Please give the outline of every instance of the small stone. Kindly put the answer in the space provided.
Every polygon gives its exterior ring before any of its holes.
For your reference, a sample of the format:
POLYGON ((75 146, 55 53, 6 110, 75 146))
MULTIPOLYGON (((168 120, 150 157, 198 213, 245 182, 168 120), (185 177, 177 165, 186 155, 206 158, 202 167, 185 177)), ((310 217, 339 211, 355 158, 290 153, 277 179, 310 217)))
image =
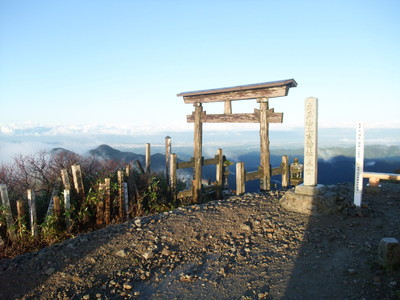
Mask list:
POLYGON ((132 289, 132 285, 128 284, 129 283, 124 283, 123 286, 124 289, 131 290, 132 289))
POLYGON ((349 269, 347 269, 347 271, 349 275, 353 275, 357 274, 357 271, 355 269, 351 268, 349 269))
POLYGON ((141 293, 140 291, 135 291, 134 294, 134 296, 138 296, 142 294, 141 293))
POLYGON ((127 255, 127 251, 124 249, 117 251, 116 254, 117 256, 122 257, 126 257, 127 255))
POLYGON ((240 229, 247 231, 251 231, 251 227, 249 225, 245 224, 241 224, 240 227, 240 229))
POLYGON ((86 295, 85 295, 81 298, 86 300, 90 299, 90 295, 88 294, 86 295))
POLYGON ((142 226, 141 219, 136 219, 135 218, 134 223, 137 227, 141 227, 142 226))
POLYGON ((394 266, 398 266, 400 263, 400 245, 396 238, 383 238, 380 242, 378 250, 378 259, 381 265, 386 266, 384 267, 394 266))
POLYGON ((147 252, 142 255, 146 260, 152 258, 154 256, 154 252, 155 251, 151 250, 147 252))
POLYGON ((397 282, 395 281, 391 281, 390 284, 392 286, 396 286, 397 284, 397 282))
POLYGON ((47 268, 44 273, 48 276, 52 276, 50 275, 54 274, 55 270, 55 268, 51 267, 49 268, 47 268))

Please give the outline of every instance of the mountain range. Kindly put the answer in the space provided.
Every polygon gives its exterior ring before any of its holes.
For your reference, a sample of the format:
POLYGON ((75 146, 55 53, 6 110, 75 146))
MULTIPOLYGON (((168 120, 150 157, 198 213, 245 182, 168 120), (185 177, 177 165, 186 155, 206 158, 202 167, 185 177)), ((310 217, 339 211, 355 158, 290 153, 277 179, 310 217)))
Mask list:
MULTIPOLYGON (((348 147, 331 147, 318 150, 321 157, 318 162, 318 183, 323 184, 334 184, 354 181, 354 148, 348 147)), ((389 173, 400 172, 400 147, 376 145, 377 146, 366 146, 365 151, 364 170, 371 172, 382 172, 389 173)), ((144 167, 145 161, 145 155, 135 153, 127 151, 120 151, 108 145, 103 144, 87 152, 87 154, 101 160, 112 160, 128 164, 138 160, 144 167)), ((242 153, 237 155, 234 159, 226 159, 236 162, 240 161, 244 162, 247 171, 252 171, 257 170, 260 160, 258 151, 246 151, 242 148, 242 153)), ((283 153, 288 155, 291 163, 294 157, 298 157, 300 163, 303 163, 302 149, 275 149, 271 151, 271 167, 278 167, 281 162, 281 155, 277 153, 283 153)), ((152 171, 160 172, 165 170, 165 154, 158 153, 151 155, 151 167, 152 171)), ((203 178, 208 178, 215 181, 215 166, 207 166, 203 168, 203 178)), ((229 186, 235 190, 235 165, 231 165, 229 169, 231 175, 228 179, 229 186)), ((258 181, 246 182, 246 191, 258 191, 258 181)), ((280 181, 280 176, 273 176, 272 182, 279 185, 280 181)), ((72 152, 62 148, 53 148, 52 153, 63 151, 72 152)), ((191 169, 185 169, 184 176, 190 177, 191 169)))

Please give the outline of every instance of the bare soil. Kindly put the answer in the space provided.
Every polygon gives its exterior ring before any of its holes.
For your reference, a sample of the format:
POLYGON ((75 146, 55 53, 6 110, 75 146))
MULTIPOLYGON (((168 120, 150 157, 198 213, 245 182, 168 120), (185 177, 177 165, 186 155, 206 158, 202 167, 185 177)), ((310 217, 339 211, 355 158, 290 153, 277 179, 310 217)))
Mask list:
POLYGON ((363 200, 369 207, 359 211, 342 205, 352 200, 352 188, 346 184, 332 187, 337 195, 338 212, 328 216, 309 216, 284 210, 278 203, 284 192, 274 192, 233 196, 227 199, 181 208, 162 214, 135 219, 120 225, 114 225, 95 232, 84 234, 34 253, 25 254, 10 260, 0 261, 0 299, 217 299, 400 299, 400 271, 390 268, 384 268, 378 264, 377 250, 380 240, 385 237, 400 238, 400 184, 384 184, 378 194, 365 194, 363 200))

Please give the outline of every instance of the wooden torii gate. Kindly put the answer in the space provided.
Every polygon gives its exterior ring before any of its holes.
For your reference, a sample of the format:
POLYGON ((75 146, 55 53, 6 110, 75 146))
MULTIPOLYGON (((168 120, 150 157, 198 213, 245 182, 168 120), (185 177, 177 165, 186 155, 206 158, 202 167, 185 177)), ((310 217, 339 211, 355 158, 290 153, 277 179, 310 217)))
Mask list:
POLYGON ((298 83, 293 79, 223 88, 197 91, 178 93, 178 97, 183 97, 184 103, 193 104, 194 108, 193 114, 187 116, 187 123, 194 123, 194 179, 193 177, 194 191, 193 198, 198 199, 202 186, 201 182, 202 176, 202 136, 203 132, 202 127, 202 123, 260 123, 260 190, 270 190, 270 181, 271 173, 269 143, 269 123, 282 123, 283 119, 283 113, 275 113, 273 109, 269 109, 268 100, 271 98, 287 96, 288 92, 291 87, 296 87, 298 83), (239 100, 247 100, 255 98, 260 105, 260 109, 255 109, 253 113, 232 113, 232 101, 239 100), (207 114, 203 109, 203 103, 212 103, 215 102, 224 102, 224 114, 207 114))

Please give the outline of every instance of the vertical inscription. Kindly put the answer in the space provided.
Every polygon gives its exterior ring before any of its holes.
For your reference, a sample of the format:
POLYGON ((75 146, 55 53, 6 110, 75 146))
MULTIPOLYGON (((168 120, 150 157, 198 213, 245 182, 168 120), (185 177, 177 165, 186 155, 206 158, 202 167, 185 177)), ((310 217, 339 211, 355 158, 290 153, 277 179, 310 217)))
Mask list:
POLYGON ((304 185, 309 186, 315 186, 317 183, 317 167, 318 152, 317 154, 318 143, 317 139, 318 135, 318 99, 316 98, 310 97, 305 100, 305 126, 304 149, 304 185))
POLYGON ((362 197, 363 183, 363 175, 364 153, 364 127, 362 122, 357 123, 356 136, 356 151, 355 156, 356 154, 355 175, 355 179, 354 200, 354 204, 357 206, 361 206, 362 197))

